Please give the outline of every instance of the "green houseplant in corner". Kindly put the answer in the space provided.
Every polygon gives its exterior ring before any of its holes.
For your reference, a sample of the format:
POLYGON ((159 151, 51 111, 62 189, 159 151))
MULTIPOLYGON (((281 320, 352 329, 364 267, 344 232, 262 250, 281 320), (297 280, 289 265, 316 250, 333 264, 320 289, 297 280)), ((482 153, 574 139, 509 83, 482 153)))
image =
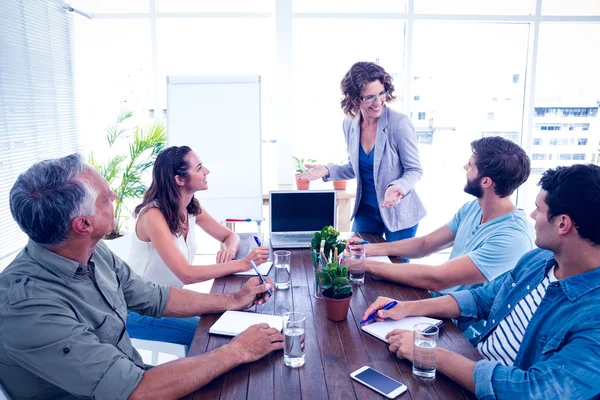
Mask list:
POLYGON ((296 186, 298 190, 308 190, 310 186, 310 180, 298 180, 297 177, 299 174, 309 171, 303 164, 307 163, 311 164, 317 161, 313 159, 305 159, 292 156, 294 160, 293 162, 295 170, 296 182, 296 186))
POLYGON ((333 321, 341 321, 346 319, 349 309, 349 305, 352 295, 352 288, 348 276, 348 268, 343 265, 340 265, 338 261, 334 260, 317 273, 322 282, 323 292, 323 296, 325 300, 327 318, 333 321))
POLYGON ((128 127, 126 122, 133 116, 133 112, 124 110, 119 113, 116 123, 106 128, 106 139, 111 156, 105 163, 96 159, 92 151, 89 156, 89 162, 108 182, 112 190, 116 193, 115 208, 115 217, 117 221, 117 225, 113 231, 106 235, 105 239, 112 239, 122 236, 121 230, 128 216, 124 211, 126 200, 141 199, 147 188, 144 179, 147 170, 152 167, 159 152, 164 148, 166 141, 166 128, 163 123, 157 122, 147 126, 128 127), (128 144, 128 154, 118 154, 118 146, 128 144))

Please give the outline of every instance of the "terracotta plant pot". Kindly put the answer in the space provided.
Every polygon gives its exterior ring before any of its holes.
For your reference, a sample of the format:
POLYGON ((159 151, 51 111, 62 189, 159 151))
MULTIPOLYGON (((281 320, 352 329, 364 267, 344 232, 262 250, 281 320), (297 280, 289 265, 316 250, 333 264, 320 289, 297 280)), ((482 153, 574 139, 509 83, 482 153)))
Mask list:
POLYGON ((327 318, 332 321, 342 321, 347 319, 347 313, 348 315, 350 301, 352 297, 352 293, 349 297, 342 299, 336 299, 328 297, 325 292, 323 294, 323 298, 325 301, 326 310, 327 318))
POLYGON ((333 186, 335 190, 345 190, 346 188, 347 182, 346 180, 343 180, 339 181, 333 181, 333 186))
POLYGON ((310 181, 308 180, 298 180, 296 177, 296 186, 298 190, 308 190, 310 187, 310 181))

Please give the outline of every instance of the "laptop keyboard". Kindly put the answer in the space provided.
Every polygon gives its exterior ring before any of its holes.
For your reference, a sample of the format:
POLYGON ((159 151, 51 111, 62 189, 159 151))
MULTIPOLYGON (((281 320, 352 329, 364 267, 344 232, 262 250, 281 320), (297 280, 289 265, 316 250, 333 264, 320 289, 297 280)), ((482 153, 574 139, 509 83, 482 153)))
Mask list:
POLYGON ((275 237, 279 240, 286 241, 310 241, 312 238, 312 234, 286 234, 282 235, 278 235, 275 237))

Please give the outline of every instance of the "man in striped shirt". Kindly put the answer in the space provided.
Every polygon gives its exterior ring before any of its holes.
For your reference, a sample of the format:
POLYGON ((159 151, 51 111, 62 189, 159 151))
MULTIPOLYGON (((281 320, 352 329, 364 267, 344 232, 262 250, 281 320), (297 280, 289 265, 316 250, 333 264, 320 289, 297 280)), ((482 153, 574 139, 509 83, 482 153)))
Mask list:
MULTIPOLYGON (((442 318, 457 318, 461 320, 487 320, 486 329, 473 341, 483 359, 476 362, 443 348, 437 347, 437 369, 476 394, 479 399, 509 398, 513 400, 535 398, 585 399, 600 395, 600 280, 600 166, 588 164, 563 167, 546 171, 540 182, 541 188, 536 200, 536 208, 531 215, 535 222, 537 248, 523 256, 514 269, 482 287, 427 300, 400 303, 389 311, 379 310, 377 317, 397 319, 413 315, 425 315, 442 318)), ((391 351, 399 356, 412 360, 413 348, 412 332, 396 330, 387 336, 391 351)), ((365 311, 365 317, 387 304, 391 299, 380 298, 365 311)))

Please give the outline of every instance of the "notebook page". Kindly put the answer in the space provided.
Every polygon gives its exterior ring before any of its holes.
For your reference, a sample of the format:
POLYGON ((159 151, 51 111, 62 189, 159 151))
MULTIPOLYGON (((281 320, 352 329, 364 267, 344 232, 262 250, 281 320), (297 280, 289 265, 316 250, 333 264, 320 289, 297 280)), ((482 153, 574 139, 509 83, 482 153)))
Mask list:
POLYGON ((396 329, 410 330, 412 331, 415 325, 421 323, 425 323, 438 326, 440 326, 444 323, 440 320, 427 317, 406 317, 400 320, 388 320, 381 322, 372 323, 361 328, 364 331, 387 343, 386 336, 388 333, 396 329))
POLYGON ((209 333, 229 336, 236 336, 251 326, 260 323, 266 323, 275 328, 281 331, 283 327, 283 317, 278 315, 263 314, 257 313, 237 311, 226 311, 212 326, 209 331, 209 333))
MULTIPOLYGON (((260 272, 262 276, 268 275, 272 265, 272 261, 268 261, 258 266, 257 267, 260 272)), ((234 275, 245 276, 257 276, 255 270, 251 267, 249 270, 242 272, 235 273, 234 275)))

